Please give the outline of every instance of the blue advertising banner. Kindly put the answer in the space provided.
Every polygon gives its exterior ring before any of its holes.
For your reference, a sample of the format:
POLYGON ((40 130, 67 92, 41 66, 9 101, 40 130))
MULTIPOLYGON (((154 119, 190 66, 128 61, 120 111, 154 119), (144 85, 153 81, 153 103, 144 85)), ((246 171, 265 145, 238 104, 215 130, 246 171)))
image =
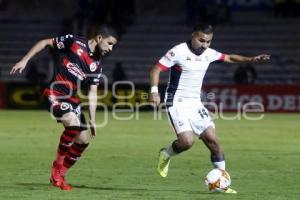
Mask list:
POLYGON ((233 10, 266 10, 273 9, 274 5, 274 1, 272 0, 227 0, 227 5, 233 10))

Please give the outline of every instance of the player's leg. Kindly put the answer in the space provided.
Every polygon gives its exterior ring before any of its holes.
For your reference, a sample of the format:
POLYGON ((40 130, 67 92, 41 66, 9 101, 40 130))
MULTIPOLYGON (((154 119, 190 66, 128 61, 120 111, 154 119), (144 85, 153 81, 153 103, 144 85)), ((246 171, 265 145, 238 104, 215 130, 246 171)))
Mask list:
POLYGON ((194 136, 192 128, 188 117, 190 112, 189 110, 176 107, 172 107, 168 108, 168 118, 169 122, 173 129, 176 134, 177 138, 175 141, 173 141, 171 145, 166 148, 165 147, 167 154, 171 157, 182 152, 187 150, 193 146, 194 142, 194 136))
POLYGON ((88 147, 89 143, 89 134, 87 130, 86 123, 86 121, 84 116, 81 112, 80 118, 81 128, 80 126, 81 131, 80 132, 75 138, 73 143, 69 148, 68 152, 66 154, 63 164, 62 171, 62 175, 64 176, 68 169, 72 167, 79 159, 86 148, 88 147))
MULTIPOLYGON (((210 126, 200 135, 200 137, 206 146, 207 146, 211 153, 211 160, 215 168, 218 168, 222 170, 225 170, 225 160, 223 151, 221 148, 214 128, 210 126)), ((230 188, 223 192, 226 193, 235 194, 238 192, 230 188)))
POLYGON ((184 131, 186 132, 182 132, 178 134, 177 135, 177 139, 173 141, 171 145, 168 146, 165 150, 167 153, 169 157, 171 157, 175 155, 179 154, 191 148, 194 143, 194 135, 192 131, 184 131))
POLYGON ((177 139, 172 142, 168 147, 164 148, 161 149, 159 153, 159 160, 157 170, 162 177, 166 177, 168 173, 168 170, 170 162, 171 157, 181 153, 191 148, 194 143, 194 141, 193 132, 189 131, 184 131, 186 132, 182 132, 177 135, 177 139))
POLYGON ((166 177, 168 173, 168 169, 170 162, 171 157, 189 149, 193 145, 194 141, 194 139, 192 129, 189 122, 188 116, 188 112, 187 110, 172 106, 168 108, 168 112, 167 114, 169 122, 177 136, 177 139, 171 143, 168 147, 162 148, 159 153, 159 159, 157 169, 158 173, 163 177, 166 177))
POLYGON ((72 188, 65 182, 64 177, 62 174, 63 165, 64 161, 66 155, 69 150, 70 146, 73 142, 76 136, 79 134, 80 130, 80 121, 76 114, 73 112, 68 112, 64 114, 63 114, 61 118, 60 119, 63 124, 65 128, 61 135, 57 151, 56 158, 53 164, 51 171, 51 176, 50 180, 53 185, 65 190, 71 190, 72 188))
POLYGON ((80 121, 77 116, 74 112, 69 112, 62 115, 61 121, 65 128, 61 135, 58 148, 57 154, 55 162, 59 165, 62 165, 64 161, 65 156, 68 151, 70 146, 73 142, 75 138, 80 132, 80 121))
POLYGON ((200 135, 200 137, 209 150, 211 154, 211 160, 214 166, 215 167, 220 169, 225 170, 225 160, 223 150, 222 150, 220 145, 214 128, 210 126, 200 135))

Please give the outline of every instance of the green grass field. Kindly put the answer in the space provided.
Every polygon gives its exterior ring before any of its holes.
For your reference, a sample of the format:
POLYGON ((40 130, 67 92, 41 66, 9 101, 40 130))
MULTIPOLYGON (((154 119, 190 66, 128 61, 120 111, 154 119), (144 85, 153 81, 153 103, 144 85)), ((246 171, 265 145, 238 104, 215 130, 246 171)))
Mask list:
MULTIPOLYGON (((155 170, 157 162, 158 150, 172 141, 174 136, 165 117, 161 120, 153 120, 152 113, 141 113, 140 120, 120 121, 114 120, 110 114, 109 122, 106 127, 98 129, 98 136, 94 139, 82 158, 71 170, 67 177, 69 181, 76 188, 70 192, 60 190, 51 186, 48 181, 50 168, 56 149, 62 126, 50 119, 49 114, 45 111, 6 111, 0 110, 0 200, 42 200, 46 199, 61 200, 105 200, 109 199, 114 200, 124 199, 133 200, 178 200, 196 199, 203 200, 235 199, 260 200, 287 200, 300 199, 300 114, 267 114, 261 121, 235 120, 236 121, 215 120, 217 131, 226 154, 227 164, 227 169, 232 179, 232 187, 238 191, 237 195, 209 193, 205 187, 203 178, 212 167, 209 158, 209 153, 200 140, 193 148, 172 160, 168 177, 164 179, 159 177, 155 170)), ((98 119, 102 119, 102 113, 98 113, 98 119)))

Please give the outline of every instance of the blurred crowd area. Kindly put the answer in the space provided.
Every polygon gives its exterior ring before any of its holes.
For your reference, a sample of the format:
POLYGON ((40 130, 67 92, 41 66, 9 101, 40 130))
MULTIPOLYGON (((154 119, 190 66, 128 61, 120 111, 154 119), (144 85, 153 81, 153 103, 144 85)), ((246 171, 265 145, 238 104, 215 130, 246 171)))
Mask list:
MULTIPOLYGON (((126 28, 135 22, 137 17, 145 15, 155 15, 158 17, 168 15, 185 15, 185 23, 190 26, 200 22, 206 22, 215 25, 230 23, 232 22, 232 13, 241 4, 249 5, 253 4, 253 7, 260 5, 258 9, 272 10, 274 17, 282 18, 291 17, 300 17, 300 0, 250 0, 246 1, 224 0, 183 0, 175 2, 171 0, 160 1, 156 0, 146 0, 142 1, 132 0, 44 0, 46 1, 38 0, 0 0, 0 9, 1 15, 15 16, 16 18, 24 16, 35 16, 61 18, 62 33, 71 31, 78 34, 87 36, 91 35, 97 26, 104 23, 113 25, 121 35, 126 32, 126 28)), ((243 8, 239 10, 245 10, 243 8)))
MULTIPOLYGON (((206 83, 251 84, 300 84, 300 59, 299 55, 300 43, 299 28, 300 0, 187 0, 175 1, 169 0, 161 1, 145 0, 141 1, 135 0, 50 0, 46 1, 38 0, 0 0, 0 25, 2 30, 0 34, 0 81, 15 81, 20 82, 29 81, 48 82, 51 76, 51 70, 55 64, 52 60, 51 53, 45 52, 37 56, 30 62, 26 72, 22 75, 13 77, 8 74, 11 66, 19 60, 38 39, 65 34, 73 34, 86 37, 92 36, 98 26, 104 23, 114 26, 121 36, 120 41, 115 50, 106 60, 104 72, 110 80, 131 80, 136 83, 148 84, 148 71, 164 53, 174 45, 189 39, 193 25, 200 22, 211 23, 215 28, 215 33, 212 48, 225 53, 233 53, 245 55, 254 55, 260 53, 268 53, 272 55, 272 59, 270 63, 259 65, 232 65, 224 67, 223 64, 213 65, 212 70, 207 71, 206 83)), ((167 75, 162 75, 162 82, 167 82, 167 75)))
MULTIPOLYGON (((146 14, 151 14, 159 16, 171 14, 186 15, 186 25, 193 25, 199 22, 207 22, 216 25, 218 24, 231 23, 232 19, 231 12, 239 6, 238 1, 230 0, 183 0, 176 2, 169 0, 161 1, 143 0, 145 1, 129 0, 48 0, 44 1, 40 0, 0 0, 0 11, 2 16, 5 13, 18 16, 39 16, 58 17, 62 19, 62 32, 73 30, 74 32, 85 35, 89 35, 99 24, 107 23, 116 27, 121 34, 125 32, 127 27, 133 23, 137 17, 146 14)), ((274 17, 300 17, 300 0, 250 0, 248 1, 240 1, 249 5, 261 2, 261 8, 268 10, 272 10, 274 17)))
POLYGON ((101 24, 106 23, 116 27, 119 33, 123 33, 128 25, 132 24, 135 16, 135 4, 134 0, 80 0, 45 0, 47 1, 39 0, 27 0, 29 1, 15 0, 11 1, 7 0, 0 0, 0 8, 3 13, 7 12, 8 15, 25 16, 35 16, 59 18, 61 19, 62 33, 71 31, 81 35, 85 35, 87 36, 92 33, 97 26, 101 24))

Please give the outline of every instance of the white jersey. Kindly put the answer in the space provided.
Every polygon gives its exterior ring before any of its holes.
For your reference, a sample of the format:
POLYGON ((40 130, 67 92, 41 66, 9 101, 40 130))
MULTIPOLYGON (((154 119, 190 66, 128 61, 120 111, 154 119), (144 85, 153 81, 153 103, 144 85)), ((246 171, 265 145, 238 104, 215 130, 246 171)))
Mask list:
POLYGON ((169 50, 159 61, 158 66, 164 71, 171 69, 170 74, 168 86, 166 92, 166 96, 165 101, 172 104, 174 98, 196 98, 200 99, 201 93, 202 83, 206 72, 210 63, 219 60, 224 60, 225 55, 210 48, 207 48, 202 54, 198 56, 192 52, 188 43, 186 42, 178 45, 169 50))

